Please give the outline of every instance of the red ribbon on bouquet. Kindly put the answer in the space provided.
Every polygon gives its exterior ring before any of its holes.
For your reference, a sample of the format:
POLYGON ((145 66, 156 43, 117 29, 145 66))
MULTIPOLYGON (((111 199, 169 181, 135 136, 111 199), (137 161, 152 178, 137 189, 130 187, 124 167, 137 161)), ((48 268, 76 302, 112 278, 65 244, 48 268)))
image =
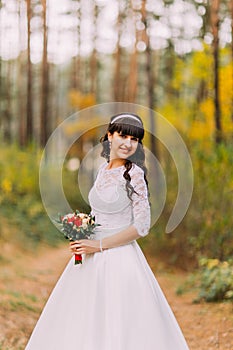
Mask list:
POLYGON ((80 254, 75 254, 75 265, 80 264, 82 264, 82 255, 80 254))

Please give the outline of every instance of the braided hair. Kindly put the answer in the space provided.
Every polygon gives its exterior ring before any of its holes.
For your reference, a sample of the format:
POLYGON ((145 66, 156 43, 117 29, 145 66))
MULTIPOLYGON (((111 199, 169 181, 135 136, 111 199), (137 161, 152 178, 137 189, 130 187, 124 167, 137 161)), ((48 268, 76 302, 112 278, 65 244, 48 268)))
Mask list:
POLYGON ((142 140, 144 136, 144 129, 143 124, 141 119, 138 115, 130 113, 122 113, 117 115, 112 116, 105 135, 100 139, 103 148, 101 154, 109 163, 110 159, 110 144, 108 140, 108 132, 112 135, 115 131, 121 134, 133 136, 139 139, 137 148, 135 153, 129 157, 126 161, 124 165, 125 169, 123 176, 126 181, 126 189, 128 197, 132 200, 133 193, 137 193, 131 184, 131 177, 129 173, 132 167, 133 162, 140 167, 144 172, 144 178, 148 189, 148 182, 146 177, 147 171, 145 164, 145 153, 143 147, 142 140))

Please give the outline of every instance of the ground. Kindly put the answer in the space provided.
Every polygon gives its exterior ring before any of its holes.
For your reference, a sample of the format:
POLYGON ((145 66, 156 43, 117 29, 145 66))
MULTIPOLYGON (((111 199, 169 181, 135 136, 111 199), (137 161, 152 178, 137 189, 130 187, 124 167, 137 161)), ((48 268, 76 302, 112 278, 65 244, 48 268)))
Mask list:
MULTIPOLYGON (((8 244, 1 244, 1 251, 0 262, 1 266, 0 275, 0 350, 20 350, 24 349, 28 338, 45 303, 50 292, 70 257, 68 250, 63 247, 54 248, 42 247, 33 254, 26 251, 17 250, 8 244)), ((177 296, 177 288, 181 286, 187 278, 187 273, 177 270, 169 270, 161 266, 154 257, 149 257, 145 254, 150 265, 168 300, 184 334, 190 349, 191 350, 210 350, 215 349, 228 350, 233 349, 233 305, 229 303, 204 303, 198 304, 192 303, 196 296, 196 291, 187 292, 177 296)))

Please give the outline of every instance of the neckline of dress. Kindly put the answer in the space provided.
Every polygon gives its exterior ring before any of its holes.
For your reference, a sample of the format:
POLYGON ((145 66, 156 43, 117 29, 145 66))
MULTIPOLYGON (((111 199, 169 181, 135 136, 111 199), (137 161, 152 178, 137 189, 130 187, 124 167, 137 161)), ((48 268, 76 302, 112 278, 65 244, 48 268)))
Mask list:
POLYGON ((108 169, 107 168, 108 164, 107 162, 104 168, 104 170, 108 172, 115 171, 121 169, 126 167, 123 165, 116 167, 108 169))

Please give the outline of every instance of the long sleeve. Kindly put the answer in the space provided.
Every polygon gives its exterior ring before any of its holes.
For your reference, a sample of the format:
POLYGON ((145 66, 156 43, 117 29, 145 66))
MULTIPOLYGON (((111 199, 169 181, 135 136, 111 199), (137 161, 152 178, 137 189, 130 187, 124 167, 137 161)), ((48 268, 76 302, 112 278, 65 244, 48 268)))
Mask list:
POLYGON ((136 193, 133 193, 132 199, 133 215, 133 224, 137 230, 138 234, 141 236, 146 236, 149 231, 151 218, 150 215, 150 207, 148 197, 148 192, 146 184, 144 178, 144 174, 143 170, 138 167, 135 167, 132 172, 131 177, 131 183, 136 193))

